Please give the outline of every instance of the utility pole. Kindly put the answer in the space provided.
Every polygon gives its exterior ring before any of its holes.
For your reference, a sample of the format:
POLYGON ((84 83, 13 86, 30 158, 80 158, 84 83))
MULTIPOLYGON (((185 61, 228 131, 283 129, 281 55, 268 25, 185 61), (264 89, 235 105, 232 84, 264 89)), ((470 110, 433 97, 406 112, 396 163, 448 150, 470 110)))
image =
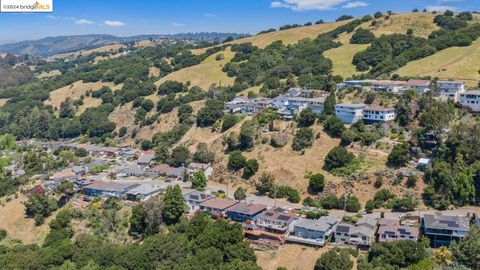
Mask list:
POLYGON ((278 186, 274 185, 274 206, 276 209, 277 205, 277 187, 278 186))
POLYGON ((347 195, 345 192, 344 197, 344 218, 346 215, 346 211, 347 199, 347 195))

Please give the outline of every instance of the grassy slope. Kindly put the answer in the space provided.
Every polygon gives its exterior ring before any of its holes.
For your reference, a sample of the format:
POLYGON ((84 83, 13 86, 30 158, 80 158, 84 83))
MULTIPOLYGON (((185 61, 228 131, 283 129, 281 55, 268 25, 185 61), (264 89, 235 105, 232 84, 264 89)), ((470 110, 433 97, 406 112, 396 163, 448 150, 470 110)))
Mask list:
MULTIPOLYGON (((387 20, 380 18, 377 25, 371 27, 371 22, 364 23, 359 27, 372 31, 377 37, 385 34, 386 35, 396 33, 405 33, 407 29, 413 29, 415 35, 425 37, 438 28, 433 22, 434 15, 429 13, 412 13, 408 14, 401 14, 393 15, 387 20)), ((325 56, 333 61, 333 73, 336 75, 340 75, 346 78, 358 73, 352 63, 353 56, 358 52, 366 49, 369 45, 364 45, 350 44, 349 41, 353 33, 343 34, 339 37, 339 40, 343 45, 337 48, 326 51, 325 56)))
POLYGON ((480 73, 478 72, 480 67, 480 39, 477 39, 471 46, 465 47, 455 47, 446 49, 426 58, 411 62, 399 70, 398 75, 405 75, 422 76, 429 75, 443 79, 459 79, 465 81, 468 86, 475 87, 480 79, 480 73))
POLYGON ((223 66, 230 61, 235 54, 228 49, 226 50, 212 55, 202 62, 201 64, 185 68, 177 71, 170 74, 155 83, 157 86, 165 81, 170 80, 174 80, 182 82, 186 82, 190 81, 192 86, 198 86, 205 90, 213 83, 220 85, 232 85, 234 80, 234 79, 227 76, 222 70, 223 66), (226 57, 222 60, 216 62, 215 58, 218 54, 222 54, 226 57))

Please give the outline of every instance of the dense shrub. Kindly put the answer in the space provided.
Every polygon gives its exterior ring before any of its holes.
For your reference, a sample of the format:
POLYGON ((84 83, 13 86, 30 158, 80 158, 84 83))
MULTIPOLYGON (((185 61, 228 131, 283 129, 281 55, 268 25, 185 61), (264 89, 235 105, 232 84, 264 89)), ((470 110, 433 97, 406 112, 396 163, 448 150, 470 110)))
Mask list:
POLYGON ((340 146, 336 146, 328 153, 325 159, 325 168, 330 171, 337 168, 345 167, 351 164, 355 157, 352 153, 348 152, 345 148, 340 146))
POLYGON ((292 149, 296 151, 299 151, 312 146, 314 140, 313 131, 312 129, 308 128, 301 128, 297 130, 297 131, 294 138, 293 139, 292 145, 292 149))
POLYGON ((352 36, 350 40, 350 43, 353 44, 368 44, 372 42, 375 38, 375 35, 370 31, 366 29, 359 28, 352 36))

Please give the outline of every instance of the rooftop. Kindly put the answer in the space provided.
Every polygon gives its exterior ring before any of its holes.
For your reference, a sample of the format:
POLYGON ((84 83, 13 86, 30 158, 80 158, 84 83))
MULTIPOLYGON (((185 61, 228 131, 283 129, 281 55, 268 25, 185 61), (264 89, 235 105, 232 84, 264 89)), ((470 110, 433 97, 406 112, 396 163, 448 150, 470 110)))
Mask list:
POLYGON ((281 208, 272 208, 272 209, 265 210, 267 211, 260 213, 258 217, 261 218, 271 220, 281 221, 289 223, 295 218, 295 214, 291 213, 292 212, 287 212, 281 208))
POLYGON ((202 202, 209 199, 212 199, 214 196, 205 192, 200 191, 196 190, 194 190, 186 194, 184 194, 187 200, 199 201, 202 202))
POLYGON ((153 160, 155 156, 152 154, 145 154, 141 155, 138 159, 138 163, 141 164, 145 164, 149 163, 153 160))
POLYGON ((298 221, 295 225, 295 227, 299 227, 316 231, 326 231, 329 229, 338 222, 338 219, 334 217, 324 216, 316 220, 308 219, 302 219, 298 221))
POLYGON ((395 108, 392 107, 386 108, 382 106, 372 106, 367 108, 366 107, 365 111, 384 111, 382 112, 391 111, 395 111, 395 108))
POLYGON ((202 207, 219 210, 224 210, 236 204, 237 204, 237 202, 233 200, 224 198, 212 198, 214 199, 207 200, 200 204, 200 207, 202 207))
POLYGON ((141 184, 141 185, 132 189, 128 190, 127 194, 150 194, 155 192, 159 192, 163 190, 166 190, 166 186, 165 185, 153 184, 141 184))
POLYGON ((470 223, 468 217, 456 216, 448 216, 429 214, 425 214, 423 218, 425 226, 429 228, 441 229, 452 230, 457 230, 470 231, 470 223))
POLYGON ((233 206, 229 208, 228 209, 229 212, 234 212, 247 215, 253 215, 260 212, 265 210, 266 209, 266 205, 256 204, 238 203, 233 206))
POLYGON ((100 181, 96 181, 86 186, 85 187, 85 188, 99 190, 105 191, 116 192, 124 193, 130 190, 139 186, 141 184, 123 183, 110 182, 100 181))
POLYGON ((407 226, 391 225, 389 226, 380 226, 378 230, 378 234, 382 234, 399 235, 403 235, 414 236, 418 237, 419 233, 419 229, 417 227, 407 226))
POLYGON ((365 108, 366 106, 366 105, 362 103, 357 104, 343 103, 339 103, 341 104, 336 104, 335 107, 342 107, 359 108, 365 108))
POLYGON ((463 93, 462 94, 462 95, 467 94, 467 95, 470 94, 480 95, 480 90, 470 90, 472 91, 467 91, 463 93))
POLYGON ((410 80, 405 83, 406 86, 421 86, 426 87, 430 86, 430 81, 428 80, 410 80))

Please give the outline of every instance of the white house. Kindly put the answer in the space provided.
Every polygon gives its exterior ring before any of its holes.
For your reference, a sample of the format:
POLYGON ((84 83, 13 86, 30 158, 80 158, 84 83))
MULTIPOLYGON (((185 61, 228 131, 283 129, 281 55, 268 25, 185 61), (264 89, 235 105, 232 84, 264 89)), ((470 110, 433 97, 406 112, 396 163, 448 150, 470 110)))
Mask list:
POLYGON ((480 90, 475 90, 473 91, 467 91, 463 93, 460 94, 460 104, 466 109, 473 112, 480 112, 480 90))
POLYGON ((335 239, 336 243, 347 244, 354 245, 360 247, 369 247, 375 239, 375 233, 378 221, 376 218, 368 217, 363 217, 355 224, 338 224, 335 231, 335 239))
POLYGON ((397 93, 402 93, 405 89, 405 81, 399 81, 379 80, 381 81, 376 81, 372 83, 372 90, 378 92, 382 92, 397 93))
POLYGON ((224 110, 229 113, 237 113, 242 111, 242 109, 247 102, 248 102, 248 98, 244 96, 239 96, 241 97, 236 97, 231 101, 225 103, 224 106, 224 110))
POLYGON ((405 83, 405 87, 408 89, 413 89, 417 91, 417 93, 422 94, 430 91, 430 84, 431 84, 429 80, 410 80, 405 83))
POLYGON ((440 91, 440 95, 441 99, 445 101, 450 99, 454 101, 454 102, 458 102, 460 95, 460 94, 465 92, 465 89, 464 82, 458 81, 437 81, 437 83, 436 84, 440 91))
POLYGON ((287 237, 288 241, 308 244, 320 246, 324 246, 327 241, 332 237, 335 231, 338 222, 338 218, 328 216, 324 216, 316 220, 308 219, 301 219, 293 223, 293 229, 287 237))
POLYGON ((363 116, 363 110, 367 108, 368 107, 364 104, 348 104, 342 103, 344 104, 339 104, 335 105, 335 113, 336 117, 340 119, 343 123, 348 124, 352 124, 360 120, 362 120, 363 116))
POLYGON ((192 176, 198 171, 203 170, 205 175, 207 179, 209 179, 213 172, 213 166, 212 168, 211 164, 203 163, 192 163, 188 166, 187 170, 190 177, 194 177, 192 176))
POLYGON ((386 108, 379 106, 372 106, 374 107, 369 107, 363 110, 363 119, 366 124, 371 124, 377 122, 391 122, 395 120, 396 116, 396 112, 395 108, 386 108))

